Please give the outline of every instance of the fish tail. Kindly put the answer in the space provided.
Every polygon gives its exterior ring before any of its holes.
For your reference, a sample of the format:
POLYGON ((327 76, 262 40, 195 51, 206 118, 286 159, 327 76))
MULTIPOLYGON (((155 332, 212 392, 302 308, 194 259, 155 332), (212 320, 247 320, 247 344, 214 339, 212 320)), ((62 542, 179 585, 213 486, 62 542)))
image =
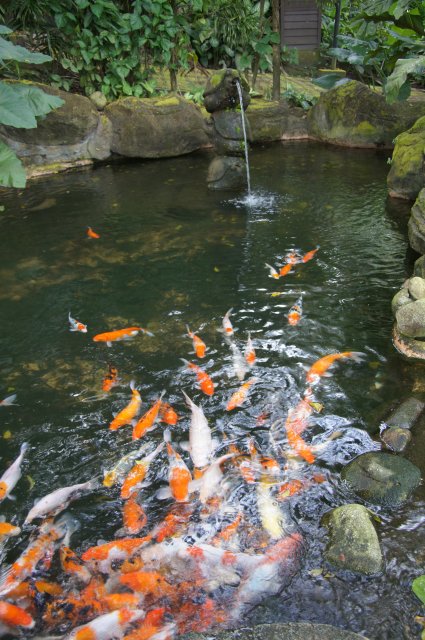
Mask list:
POLYGON ((141 331, 146 335, 151 336, 149 337, 154 337, 154 333, 144 328, 140 328, 141 331))
POLYGON ((193 333, 191 332, 188 324, 186 324, 186 329, 189 336, 190 337, 192 338, 193 337, 193 333))
POLYGON ((14 404, 17 397, 17 394, 13 394, 5 398, 0 404, 4 406, 10 406, 14 404))
POLYGON ((20 449, 20 454, 23 455, 27 450, 29 446, 30 445, 26 442, 23 442, 20 449))
POLYGON ((132 391, 136 390, 136 386, 134 385, 136 385, 135 380, 131 380, 130 384, 130 388, 132 391))
POLYGON ((171 443, 171 430, 168 428, 166 428, 163 434, 164 442, 168 444, 171 443))
POLYGON ((362 352, 348 352, 350 353, 350 357, 356 361, 357 362, 362 362, 365 360, 366 356, 366 354, 362 352))

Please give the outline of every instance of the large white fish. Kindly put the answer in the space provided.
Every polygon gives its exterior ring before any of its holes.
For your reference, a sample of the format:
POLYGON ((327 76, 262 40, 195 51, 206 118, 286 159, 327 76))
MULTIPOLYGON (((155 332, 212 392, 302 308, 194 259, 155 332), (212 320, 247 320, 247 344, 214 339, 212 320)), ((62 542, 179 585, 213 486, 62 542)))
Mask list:
POLYGON ((21 446, 20 453, 17 459, 10 466, 4 473, 0 480, 0 502, 4 500, 7 497, 14 500, 14 497, 10 495, 13 489, 21 477, 21 464, 25 453, 28 447, 28 443, 23 443, 21 446))
POLYGON ((230 345, 232 351, 233 365, 234 370, 237 377, 239 381, 242 381, 249 370, 249 368, 245 359, 237 345, 233 342, 231 342, 230 345))
POLYGON ((270 484, 262 481, 256 486, 257 498, 257 504, 263 528, 267 531, 273 540, 277 540, 282 538, 286 532, 286 528, 282 511, 279 505, 270 494, 270 484))
POLYGON ((199 490, 199 498, 202 503, 206 503, 208 499, 218 492, 219 485, 223 477, 223 473, 220 465, 227 460, 237 455, 236 453, 230 453, 224 455, 217 459, 212 461, 201 477, 191 482, 189 486, 189 492, 199 490))
POLYGON ((91 491, 97 486, 98 482, 95 478, 86 482, 58 489, 38 500, 36 502, 25 519, 24 524, 31 523, 34 519, 43 517, 47 515, 51 516, 56 515, 67 507, 70 502, 80 497, 83 493, 91 491))
POLYGON ((144 610, 138 609, 131 610, 127 609, 121 609, 97 617, 86 624, 75 628, 66 636, 66 640, 78 640, 84 638, 95 640, 117 640, 123 637, 126 629, 130 624, 145 615, 144 610))
POLYGON ((209 464, 214 446, 210 428, 209 428, 207 420, 201 407, 197 406, 187 395, 183 390, 184 396, 187 404, 191 410, 191 421, 189 431, 189 450, 194 466, 198 468, 201 468, 209 464))

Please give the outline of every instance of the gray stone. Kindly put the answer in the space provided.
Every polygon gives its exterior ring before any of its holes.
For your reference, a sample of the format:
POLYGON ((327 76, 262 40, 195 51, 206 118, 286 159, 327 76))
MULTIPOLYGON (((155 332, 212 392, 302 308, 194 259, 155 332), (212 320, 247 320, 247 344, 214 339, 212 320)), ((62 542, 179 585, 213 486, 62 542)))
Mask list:
POLYGON ((204 634, 189 633, 184 636, 185 640, 296 640, 367 640, 366 636, 361 636, 355 633, 326 624, 318 624, 301 622, 297 623, 292 622, 290 623, 285 623, 263 624, 248 628, 244 627, 231 631, 223 631, 214 633, 208 632, 204 634))
MULTIPOLYGON (((215 149, 218 155, 239 156, 245 156, 245 151, 243 129, 240 111, 225 110, 212 113, 212 119, 214 132, 213 137, 215 149)), ((247 141, 251 136, 250 125, 245 117, 245 122, 247 141)))
MULTIPOLYGON (((408 235, 410 244, 414 250, 421 254, 425 254, 425 187, 419 193, 417 198, 411 210, 411 213, 408 224, 408 235)), ((425 142, 424 144, 424 156, 425 154, 425 142)))
POLYGON ((383 559, 377 534, 371 520, 370 512, 364 506, 357 504, 347 504, 332 510, 324 516, 323 523, 330 529, 330 540, 324 555, 329 562, 336 567, 369 575, 380 572, 383 565, 383 559))
POLYGON ((251 99, 249 93, 249 86, 246 81, 236 69, 222 69, 217 71, 209 78, 204 94, 204 103, 206 110, 210 113, 227 109, 234 109, 240 105, 240 100, 237 87, 237 81, 240 84, 242 92, 243 109, 247 109, 251 99))
POLYGON ((407 446, 411 439, 411 434, 409 430, 405 428, 391 427, 386 429, 381 436, 382 441, 388 449, 397 452, 402 452, 407 446))
POLYGON ((423 299, 408 303, 399 308, 396 313, 396 320, 399 331, 405 336, 413 338, 421 338, 425 337, 425 300, 423 299))
POLYGON ((87 149, 91 158, 98 160, 105 160, 111 155, 112 133, 112 124, 105 114, 99 117, 98 127, 94 133, 87 142, 87 149))
POLYGON ((388 104, 382 95, 359 82, 353 80, 323 93, 316 104, 308 112, 309 131, 312 137, 319 140, 348 147, 375 147, 392 148, 394 139, 400 133, 407 130, 417 119, 425 114, 425 104, 411 103, 406 102, 400 103, 388 104))
POLYGON ((396 323, 393 324, 393 343, 398 352, 408 359, 411 360, 416 360, 420 361, 425 360, 425 341, 407 337, 407 336, 401 334, 397 327, 396 323))
POLYGON ((125 157, 155 158, 180 156, 211 145, 206 124, 198 107, 180 97, 173 96, 163 98, 145 99, 130 97, 121 99, 109 104, 104 112, 111 121, 113 130, 111 150, 125 157))
POLYGON ((303 109, 299 107, 290 107, 286 101, 269 101, 262 99, 253 99, 246 116, 251 128, 252 143, 261 143, 282 140, 304 139, 308 138, 308 133, 307 112, 303 109))
POLYGON ((208 171, 207 178, 208 188, 212 190, 226 190, 242 188, 247 185, 246 169, 244 159, 236 157, 218 156, 211 162, 208 171))
POLYGON ((419 484, 421 480, 420 470, 414 465, 402 457, 382 452, 368 452, 357 457, 342 469, 341 476, 355 493, 363 499, 374 504, 390 506, 401 504, 406 501, 411 493, 419 484))
POLYGON ((89 97, 89 98, 94 105, 98 110, 103 110, 107 104, 107 100, 103 93, 100 91, 94 91, 89 97))
POLYGON ((387 177, 387 183, 390 196, 414 200, 425 186, 425 117, 418 116, 418 120, 410 126, 411 128, 397 136, 393 153, 390 171, 387 177))
POLYGON ((423 255, 415 261, 414 266, 414 275, 423 278, 425 278, 425 255, 423 255))
POLYGON ((422 399, 415 397, 410 397, 402 402, 391 414, 384 422, 390 427, 399 427, 403 429, 411 429, 414 425, 424 410, 425 408, 425 404, 422 399))
POLYGON ((414 276, 409 279, 408 286, 409 293, 415 301, 423 298, 425 298, 425 281, 422 277, 414 276))
POLYGON ((395 316, 397 311, 403 306, 408 303, 413 302, 409 295, 408 288, 403 288, 397 292, 394 296, 391 303, 393 316, 395 316))

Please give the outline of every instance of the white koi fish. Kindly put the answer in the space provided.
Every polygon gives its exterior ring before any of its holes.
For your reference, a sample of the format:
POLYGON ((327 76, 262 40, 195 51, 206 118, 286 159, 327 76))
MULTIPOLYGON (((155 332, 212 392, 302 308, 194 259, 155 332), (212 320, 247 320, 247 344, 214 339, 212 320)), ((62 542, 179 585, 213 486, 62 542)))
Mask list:
POLYGON ((25 453, 28 447, 28 443, 23 443, 21 446, 20 453, 17 459, 10 466, 4 473, 0 480, 0 502, 4 500, 7 497, 14 500, 14 496, 10 496, 11 492, 21 477, 21 464, 25 453))
POLYGON ((240 350, 234 342, 231 342, 230 346, 232 351, 233 367, 238 380, 242 382, 245 376, 249 370, 247 363, 240 350))
POLYGON ((207 420, 201 407, 198 406, 183 392, 184 397, 188 406, 191 410, 191 421, 189 431, 189 449, 192 460, 195 467, 201 468, 209 464, 214 446, 210 428, 209 428, 207 420))
POLYGON ((74 485, 58 489, 38 500, 30 511, 25 519, 24 524, 27 524, 38 518, 48 515, 52 516, 56 515, 67 507, 70 502, 80 497, 83 493, 88 492, 95 488, 98 484, 97 480, 91 480, 84 483, 74 485))
POLYGON ((226 313, 222 321, 222 329, 225 336, 233 336, 234 332, 234 330, 232 324, 230 320, 230 315, 234 308, 230 308, 226 313))
POLYGON ((84 324, 72 317, 71 316, 69 311, 68 318, 71 332, 78 332, 87 333, 87 325, 84 324))
POLYGON ((130 624, 144 616, 145 614, 144 610, 138 609, 131 610, 127 609, 121 609, 99 616, 86 624, 75 628, 66 636, 66 640, 86 640, 89 638, 92 640, 118 640, 123 637, 126 629, 130 624))

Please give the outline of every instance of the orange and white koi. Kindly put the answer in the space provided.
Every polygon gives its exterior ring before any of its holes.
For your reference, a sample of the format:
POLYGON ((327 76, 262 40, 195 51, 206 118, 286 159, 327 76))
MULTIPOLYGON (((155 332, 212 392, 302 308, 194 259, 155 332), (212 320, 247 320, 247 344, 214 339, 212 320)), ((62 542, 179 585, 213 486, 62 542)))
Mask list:
POLYGON ((248 337, 247 342, 244 353, 245 359, 248 364, 250 367, 254 364, 256 359, 256 355, 251 338, 251 335, 249 331, 248 333, 248 337))
POLYGON ((109 573, 112 564, 117 561, 125 561, 144 545, 151 541, 151 535, 139 538, 125 538, 91 547, 84 552, 81 557, 84 562, 94 563, 95 567, 99 569, 102 573, 109 573))
POLYGON ((253 378, 242 384, 238 390, 234 393, 233 393, 226 406, 226 410, 230 411, 241 405, 245 400, 248 394, 250 386, 255 383, 257 379, 253 378))
POLYGON ((140 458, 141 455, 145 453, 150 446, 150 442, 144 442, 139 448, 130 452, 121 458, 111 469, 104 471, 103 485, 110 488, 120 480, 122 480, 131 468, 136 460, 140 458))
POLYGON ((43 517, 47 515, 54 516, 67 507, 70 502, 80 497, 86 492, 92 491, 98 485, 97 480, 90 480, 86 482, 58 489, 36 501, 33 507, 29 512, 24 521, 24 524, 31 523, 34 519, 43 517))
POLYGON ((123 509, 123 522, 124 526, 120 533, 126 536, 135 535, 139 533, 147 524, 147 516, 144 509, 137 501, 137 495, 132 494, 125 503, 123 509))
POLYGON ((125 631, 130 624, 144 616, 145 612, 141 609, 122 609, 99 616, 87 624, 78 627, 72 630, 70 634, 67 636, 67 640, 120 640, 124 635, 125 631))
POLYGON ((189 495, 189 484, 192 479, 191 473, 181 457, 173 448, 169 441, 167 444, 167 450, 169 461, 169 473, 168 475, 170 491, 173 498, 178 502, 187 502, 189 495))
POLYGON ((13 406, 15 405, 15 401, 17 397, 17 394, 13 394, 9 396, 0 401, 0 406, 13 406))
POLYGON ((35 621, 29 613, 20 607, 5 601, 0 601, 0 622, 12 628, 32 629, 35 625, 35 621))
POLYGON ((302 262, 305 263, 312 259, 315 255, 318 250, 319 250, 320 246, 319 244, 315 249, 308 252, 302 257, 302 262))
POLYGON ((14 499, 14 497, 10 495, 13 489, 21 477, 22 474, 21 469, 21 464, 25 453, 28 447, 28 443, 23 443, 21 446, 20 453, 18 457, 9 467, 4 473, 0 479, 0 502, 7 498, 14 499))
POLYGON ((286 421, 286 426, 291 428, 296 433, 299 435, 307 428, 309 418, 313 411, 313 407, 311 403, 312 395, 311 390, 309 387, 306 391, 304 396, 295 407, 289 409, 286 421))
POLYGON ((279 273, 279 277, 283 277, 290 273, 294 265, 301 261, 299 257, 296 253, 292 252, 287 255, 285 261, 286 259, 286 264, 280 268, 279 273))
POLYGON ((125 408, 120 411, 111 422, 109 426, 110 430, 116 430, 123 426, 130 424, 140 411, 141 406, 142 402, 140 394, 136 388, 133 380, 130 384, 130 388, 132 392, 132 397, 130 401, 125 408))
POLYGON ((205 356, 206 348, 206 346, 202 339, 193 332, 191 332, 188 325, 186 325, 186 330, 187 328, 188 335, 193 341, 193 347, 197 357, 202 358, 205 356))
POLYGON ((109 392, 113 386, 115 386, 118 382, 118 371, 116 367, 109 363, 108 368, 108 372, 104 378, 102 382, 102 391, 109 392))
POLYGON ((191 458, 195 467, 202 468, 206 466, 210 461, 214 446, 210 429, 202 408, 198 406, 183 392, 184 397, 191 410, 191 421, 189 429, 189 450, 191 458))
POLYGON ((5 521, 5 517, 0 515, 0 543, 6 538, 10 537, 14 537, 20 534, 21 528, 5 521))
POLYGON ((162 402, 159 413, 160 415, 160 420, 165 423, 172 426, 176 424, 179 419, 179 416, 171 406, 170 404, 162 402))
POLYGON ((364 353, 348 351, 346 352, 336 353, 327 355, 321 358, 314 363, 307 372, 306 379, 308 383, 313 384, 317 383, 322 376, 326 374, 327 370, 333 365, 333 363, 341 359, 353 358, 357 362, 361 362, 364 357, 364 353))
POLYGON ((102 342, 106 343, 109 348, 112 344, 114 342, 129 340, 135 337, 141 332, 152 337, 154 334, 146 329, 141 327, 135 326, 134 327, 130 327, 112 331, 98 334, 93 337, 93 341, 98 342, 102 342))
POLYGON ((272 266, 270 264, 266 263, 265 262, 265 266, 269 269, 269 277, 271 277, 275 279, 278 279, 280 276, 279 272, 272 266))
POLYGON ((302 315, 302 297, 300 297, 297 302, 293 305, 289 311, 287 316, 289 324, 294 326, 298 324, 301 319, 302 315))
POLYGON ((84 324, 72 317, 71 316, 69 311, 68 318, 71 332, 78 332, 87 333, 87 325, 84 324))
POLYGON ((191 514, 193 509, 193 505, 186 503, 173 504, 172 510, 167 514, 162 522, 154 528, 151 534, 153 539, 157 542, 160 543, 167 538, 175 535, 179 533, 187 526, 187 521, 191 514))
POLYGON ((212 380, 208 374, 202 369, 197 365, 182 358, 181 360, 185 363, 188 368, 193 370, 196 373, 200 388, 205 394, 210 396, 214 394, 214 384, 212 380))
POLYGON ((235 534, 241 522, 242 518, 242 513, 239 511, 237 515, 233 521, 226 526, 218 533, 214 537, 210 543, 215 546, 227 541, 235 534))
POLYGON ((162 624, 163 617, 165 612, 165 607, 160 607, 162 608, 151 609, 142 621, 138 623, 135 629, 125 636, 123 640, 169 640, 173 637, 173 633, 168 633, 173 625, 168 624, 164 626, 162 624), (164 636, 160 635, 165 628, 167 634, 164 636))
POLYGON ((222 324, 223 332, 225 336, 233 336, 234 332, 234 330, 231 322, 230 319, 231 312, 233 311, 233 308, 230 308, 226 313, 224 317, 223 316, 222 324))
POLYGON ((61 544, 59 552, 61 567, 66 574, 73 576, 83 584, 88 584, 92 577, 91 573, 74 551, 66 544, 61 544))
POLYGON ((132 439, 135 440, 139 439, 144 436, 147 432, 152 430, 155 426, 157 420, 159 416, 159 412, 162 404, 162 398, 164 394, 164 390, 160 396, 138 421, 133 428, 132 439))
POLYGON ((125 500, 129 498, 133 492, 140 488, 144 480, 150 465, 153 460, 164 447, 164 442, 161 442, 151 453, 141 460, 138 460, 127 475, 121 487, 121 498, 125 500))
POLYGON ((138 593, 152 596, 156 599, 165 596, 169 596, 173 594, 174 589, 161 573, 152 570, 150 571, 137 571, 119 577, 119 582, 125 586, 138 593))
POLYGON ((87 236, 90 238, 95 239, 99 239, 100 237, 100 235, 94 231, 93 230, 91 227, 87 227, 87 236))

